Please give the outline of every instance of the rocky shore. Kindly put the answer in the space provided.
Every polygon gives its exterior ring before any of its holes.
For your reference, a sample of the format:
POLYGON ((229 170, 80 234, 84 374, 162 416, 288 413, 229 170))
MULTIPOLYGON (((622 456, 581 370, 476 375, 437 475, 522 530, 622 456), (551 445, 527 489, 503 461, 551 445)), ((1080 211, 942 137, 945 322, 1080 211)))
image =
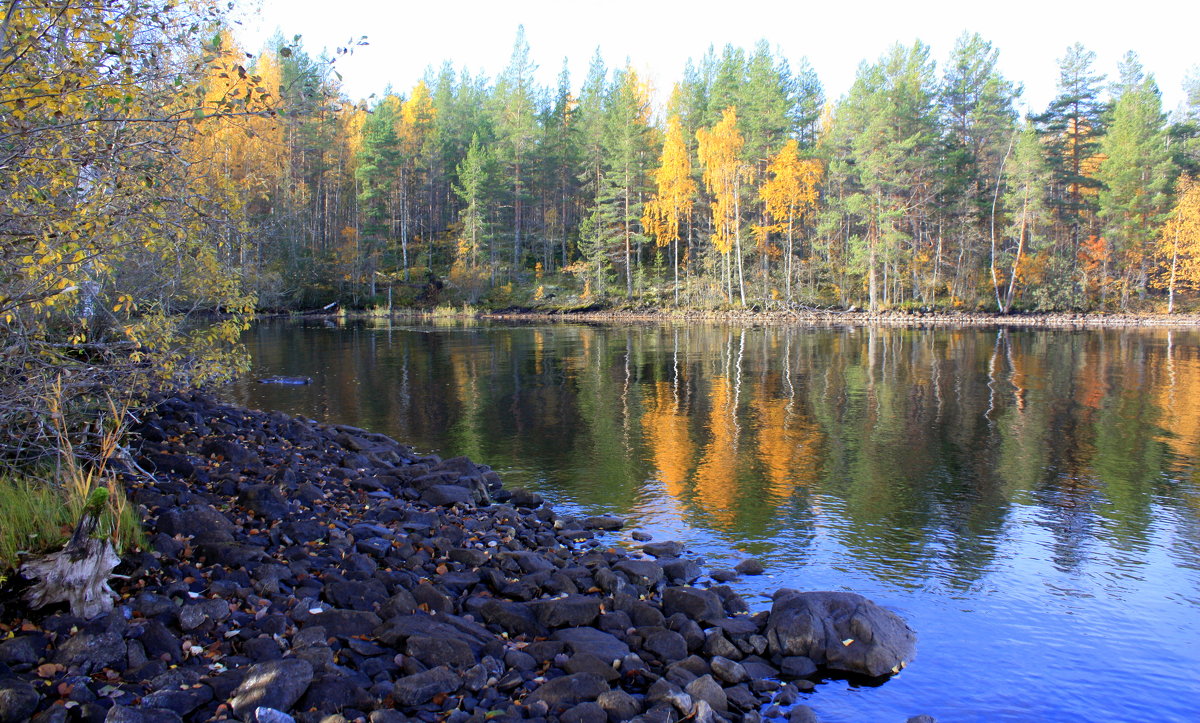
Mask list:
POLYGON ((1075 313, 1061 312, 1000 314, 995 312, 887 311, 872 313, 856 309, 831 309, 815 308, 780 311, 748 310, 703 311, 648 308, 643 310, 599 310, 550 312, 529 310, 490 312, 479 314, 484 319, 509 321, 538 320, 575 321, 597 323, 639 323, 706 322, 752 324, 803 324, 823 326, 910 326, 943 327, 972 326, 1058 329, 1151 327, 1156 328, 1200 328, 1200 315, 1192 314, 1075 313))
POLYGON ((141 417, 135 461, 126 482, 130 498, 142 510, 150 548, 126 557, 113 584, 120 596, 112 613, 87 621, 59 607, 30 612, 19 599, 20 583, 0 591, 0 721, 154 723, 232 719, 259 723, 528 720, 573 722, 817 720, 799 696, 829 671, 876 677, 898 672, 915 654, 915 635, 899 617, 854 594, 779 590, 769 611, 751 614, 745 600, 717 580, 763 572, 756 560, 744 560, 736 570, 707 571, 676 542, 651 540, 610 515, 579 519, 554 512, 530 491, 505 489, 495 471, 466 459, 423 456, 380 434, 272 413, 250 411, 194 394, 164 399, 141 417))

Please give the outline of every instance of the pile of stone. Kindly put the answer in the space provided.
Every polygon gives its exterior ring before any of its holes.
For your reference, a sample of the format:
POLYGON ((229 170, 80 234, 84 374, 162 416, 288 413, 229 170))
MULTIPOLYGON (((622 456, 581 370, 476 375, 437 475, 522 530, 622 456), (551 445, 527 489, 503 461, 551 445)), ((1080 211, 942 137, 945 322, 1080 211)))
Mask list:
POLYGON ((622 519, 609 516, 579 518, 557 514, 535 493, 504 489, 495 471, 466 459, 420 455, 383 435, 284 415, 244 410, 196 394, 165 399, 140 419, 138 470, 128 476, 129 497, 144 513, 150 546, 126 560, 113 613, 86 621, 62 611, 30 612, 10 598, 0 608, 0 687, 0 722, 128 721, 149 723, 232 719, 267 722, 560 720, 578 723, 635 720, 757 721, 766 718, 816 720, 798 700, 827 670, 876 677, 897 673, 914 655, 914 635, 899 617, 852 593, 779 591, 770 610, 751 614, 745 599, 716 580, 763 571, 755 560, 708 576, 679 543, 624 537, 622 519))

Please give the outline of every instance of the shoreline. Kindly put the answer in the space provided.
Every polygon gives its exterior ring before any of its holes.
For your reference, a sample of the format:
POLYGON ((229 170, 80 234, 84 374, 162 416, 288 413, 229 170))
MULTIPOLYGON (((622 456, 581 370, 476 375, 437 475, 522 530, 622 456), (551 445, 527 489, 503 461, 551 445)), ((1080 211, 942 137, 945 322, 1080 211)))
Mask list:
MULTIPOLYGON (((774 325, 849 326, 1007 327, 1052 329, 1109 328, 1117 329, 1140 328, 1200 328, 1200 314, 1141 314, 1049 313, 1009 314, 985 313, 903 312, 889 311, 872 314, 860 311, 814 310, 792 311, 768 311, 736 310, 714 311, 690 310, 627 310, 551 311, 516 309, 495 311, 477 311, 446 313, 440 311, 396 310, 389 318, 448 319, 474 319, 509 322, 538 321, 593 323, 736 323, 774 325)), ((387 319, 389 315, 360 311, 347 311, 340 314, 282 313, 259 314, 257 319, 387 319)))
POLYGON ((136 461, 152 475, 128 474, 124 484, 144 523, 150 549, 128 554, 112 583, 119 595, 113 612, 85 622, 60 605, 32 612, 15 596, 23 586, 9 582, 0 608, 0 720, 188 721, 233 719, 279 723, 529 720, 597 723, 628 720, 760 721, 790 717, 816 721, 801 696, 830 674, 883 678, 899 672, 915 656, 915 635, 898 616, 853 593, 777 591, 770 610, 751 614, 748 603, 720 580, 765 572, 754 559, 743 560, 735 570, 707 570, 680 543, 652 541, 614 516, 575 517, 557 513, 532 492, 505 489, 495 471, 466 459, 419 455, 389 437, 355 428, 242 408, 196 393, 166 398, 140 416, 136 461), (636 549, 612 544, 619 535, 636 549))

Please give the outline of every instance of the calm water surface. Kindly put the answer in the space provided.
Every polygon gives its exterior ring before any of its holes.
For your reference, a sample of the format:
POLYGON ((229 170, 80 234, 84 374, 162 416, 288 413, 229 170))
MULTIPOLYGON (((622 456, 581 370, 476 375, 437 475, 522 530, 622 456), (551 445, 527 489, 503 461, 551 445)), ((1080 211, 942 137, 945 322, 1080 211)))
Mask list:
POLYGON ((566 511, 622 513, 659 539, 683 539, 713 567, 757 555, 773 574, 734 584, 761 610, 777 587, 856 590, 903 615, 919 634, 917 660, 903 673, 877 688, 829 680, 805 700, 826 721, 897 721, 925 712, 943 721, 1192 721, 1200 718, 1200 494, 1196 474, 1200 440, 1200 332, 682 326, 467 325, 403 326, 261 324, 247 334, 257 375, 308 375, 315 384, 298 388, 241 382, 226 392, 235 402, 370 428, 441 456, 467 455, 501 470, 509 487, 532 487, 566 511))

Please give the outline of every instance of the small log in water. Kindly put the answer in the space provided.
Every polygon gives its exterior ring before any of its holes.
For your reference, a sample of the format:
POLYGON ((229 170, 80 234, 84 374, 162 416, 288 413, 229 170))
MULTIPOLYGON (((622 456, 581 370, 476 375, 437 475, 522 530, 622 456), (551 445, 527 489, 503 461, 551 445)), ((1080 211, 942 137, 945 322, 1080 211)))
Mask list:
POLYGON ((100 487, 91 494, 83 514, 70 539, 62 550, 33 558, 21 566, 21 575, 36 582, 23 596, 34 609, 58 602, 67 602, 73 614, 87 620, 112 610, 116 595, 107 582, 120 560, 108 538, 100 539, 93 536, 108 496, 108 490, 100 487))

